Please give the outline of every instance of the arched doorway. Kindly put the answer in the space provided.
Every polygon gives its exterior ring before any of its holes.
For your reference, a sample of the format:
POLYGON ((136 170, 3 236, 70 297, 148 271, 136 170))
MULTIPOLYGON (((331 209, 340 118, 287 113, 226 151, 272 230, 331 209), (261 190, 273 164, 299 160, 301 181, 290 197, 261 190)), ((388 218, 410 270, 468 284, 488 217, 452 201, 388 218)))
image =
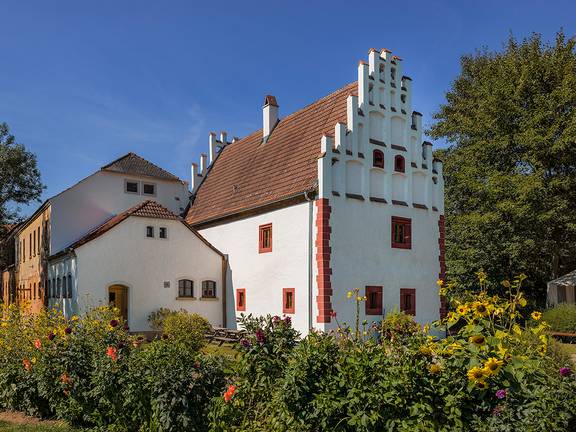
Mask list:
POLYGON ((119 284, 109 285, 108 292, 108 301, 109 305, 116 307, 120 310, 120 313, 126 322, 128 319, 128 287, 124 285, 119 284))

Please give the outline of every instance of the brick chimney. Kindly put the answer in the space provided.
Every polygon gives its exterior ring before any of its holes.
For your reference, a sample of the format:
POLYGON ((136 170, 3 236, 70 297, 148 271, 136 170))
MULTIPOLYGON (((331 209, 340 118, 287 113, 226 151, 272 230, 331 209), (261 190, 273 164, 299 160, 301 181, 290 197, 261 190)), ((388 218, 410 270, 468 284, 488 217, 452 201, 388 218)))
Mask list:
POLYGON ((276 125, 278 121, 279 108, 275 97, 271 95, 266 95, 263 110, 263 142, 266 142, 269 136, 276 125))

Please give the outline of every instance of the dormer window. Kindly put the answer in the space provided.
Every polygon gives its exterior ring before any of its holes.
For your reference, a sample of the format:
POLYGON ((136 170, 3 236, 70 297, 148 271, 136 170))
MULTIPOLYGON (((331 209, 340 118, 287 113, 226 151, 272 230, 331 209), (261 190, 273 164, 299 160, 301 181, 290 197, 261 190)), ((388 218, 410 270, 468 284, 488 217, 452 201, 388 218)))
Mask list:
POLYGON ((404 173, 405 171, 405 161, 404 157, 400 155, 396 155, 394 159, 394 169, 396 172, 400 172, 404 173))
POLYGON ((373 151, 373 167, 380 168, 384 168, 384 155, 382 151, 377 149, 373 151))
POLYGON ((391 68, 391 79, 393 82, 396 78, 396 68, 391 68))

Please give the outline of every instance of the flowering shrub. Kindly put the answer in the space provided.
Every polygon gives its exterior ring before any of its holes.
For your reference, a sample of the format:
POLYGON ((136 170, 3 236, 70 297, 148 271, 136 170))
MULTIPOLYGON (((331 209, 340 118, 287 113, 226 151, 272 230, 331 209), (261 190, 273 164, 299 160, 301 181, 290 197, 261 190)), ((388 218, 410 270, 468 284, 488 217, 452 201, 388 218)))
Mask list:
MULTIPOLYGON (((13 409, 44 417, 54 417, 66 420, 72 425, 122 431, 154 430, 159 431, 207 431, 207 413, 211 399, 225 389, 223 360, 203 355, 198 350, 200 343, 189 343, 190 337, 176 337, 144 343, 141 337, 129 335, 127 327, 115 308, 100 307, 89 312, 84 316, 67 320, 58 311, 44 311, 37 315, 31 315, 13 305, 4 309, 0 323, 0 409, 13 409)), ((185 327, 194 334, 204 331, 205 322, 193 318, 201 328, 185 327)))
MULTIPOLYGON (((255 431, 375 431, 386 430, 411 431, 420 430, 457 431, 557 431, 574 430, 576 414, 576 381, 570 365, 555 353, 554 346, 547 334, 548 329, 539 312, 523 313, 527 303, 520 288, 524 277, 502 282, 507 292, 504 296, 488 295, 485 275, 479 273, 479 291, 473 293, 460 291, 454 284, 439 281, 441 294, 446 297, 450 308, 448 316, 430 329, 420 327, 404 314, 394 312, 380 324, 367 328, 357 320, 353 328, 344 326, 329 334, 313 332, 297 344, 294 335, 285 331, 285 324, 270 318, 245 322, 251 334, 243 344, 245 356, 230 383, 235 386, 232 393, 227 392, 217 399, 211 414, 212 429, 218 431, 232 430, 255 431), (439 340, 436 335, 444 333, 450 335, 439 340)), ((358 303, 366 300, 352 292, 350 298, 358 303)))

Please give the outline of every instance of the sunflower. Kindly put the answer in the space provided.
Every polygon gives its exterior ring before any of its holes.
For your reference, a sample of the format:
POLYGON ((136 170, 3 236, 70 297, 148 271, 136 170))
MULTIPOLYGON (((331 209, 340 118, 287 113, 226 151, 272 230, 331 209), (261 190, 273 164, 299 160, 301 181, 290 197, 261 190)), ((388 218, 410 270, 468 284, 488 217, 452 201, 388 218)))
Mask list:
POLYGON ((486 371, 482 368, 478 367, 473 367, 467 372, 468 380, 477 382, 479 381, 483 381, 486 375, 486 371))
POLYGON ((438 279, 436 283, 439 287, 442 287, 444 285, 444 281, 442 279, 438 279))
POLYGON ((475 382, 475 384, 476 388, 480 390, 485 390, 488 388, 488 384, 483 380, 479 380, 475 382))
POLYGON ((457 313, 460 315, 466 315, 468 312, 468 306, 466 305, 461 305, 457 307, 457 313))
POLYGON ((489 375, 496 375, 500 370, 504 362, 494 357, 490 357, 485 363, 484 365, 484 369, 488 372, 489 375))
POLYGON ((542 316, 542 313, 538 311, 533 311, 531 315, 532 319, 536 321, 540 320, 542 316))
POLYGON ((480 302, 478 301, 473 304, 474 314, 479 317, 484 317, 488 315, 490 311, 488 303, 484 302, 480 302))
POLYGON ((475 335, 477 336, 472 336, 469 338, 469 342, 472 343, 477 346, 483 346, 486 342, 486 340, 484 336, 480 335, 475 335))
POLYGON ((543 344, 538 346, 537 351, 541 356, 544 356, 546 354, 547 350, 547 345, 543 344))
POLYGON ((428 369, 431 374, 438 374, 442 371, 442 367, 440 364, 434 363, 430 365, 428 369))

